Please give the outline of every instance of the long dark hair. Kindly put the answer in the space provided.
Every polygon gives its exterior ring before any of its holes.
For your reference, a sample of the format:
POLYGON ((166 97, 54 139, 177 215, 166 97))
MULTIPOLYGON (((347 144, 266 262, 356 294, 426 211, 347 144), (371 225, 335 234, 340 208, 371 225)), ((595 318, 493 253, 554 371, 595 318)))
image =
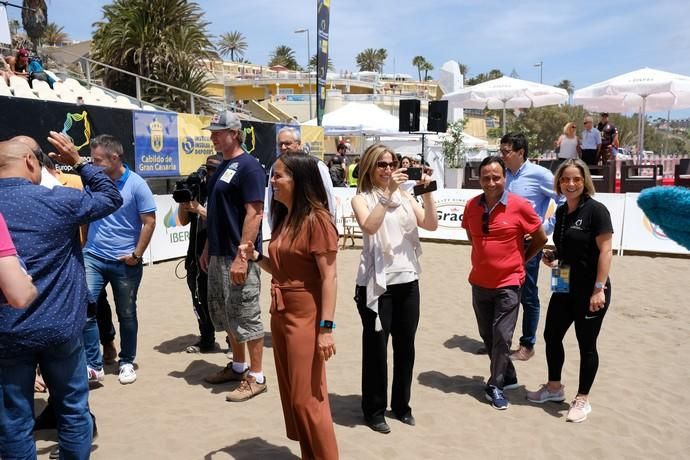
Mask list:
POLYGON ((302 225, 310 215, 320 211, 328 214, 328 199, 318 166, 318 159, 305 154, 291 154, 287 153, 280 156, 276 161, 281 161, 292 177, 294 185, 292 211, 286 222, 288 210, 285 205, 276 200, 274 195, 270 204, 272 219, 271 226, 273 232, 284 225, 293 242, 300 231, 302 225))

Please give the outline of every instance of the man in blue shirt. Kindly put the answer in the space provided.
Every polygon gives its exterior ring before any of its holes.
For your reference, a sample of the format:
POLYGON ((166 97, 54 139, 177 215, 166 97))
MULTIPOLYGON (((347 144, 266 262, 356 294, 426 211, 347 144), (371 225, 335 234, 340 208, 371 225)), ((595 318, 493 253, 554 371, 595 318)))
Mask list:
MULTIPOLYGON (((155 226, 155 216, 156 206, 153 195, 145 181, 122 162, 124 153, 121 143, 111 135, 101 135, 90 141, 91 157, 94 165, 102 168, 105 173, 116 185, 123 199, 123 205, 117 212, 90 224, 86 245, 83 250, 88 286, 93 299, 98 299, 99 295, 109 282, 112 288, 120 328, 121 348, 119 355, 119 383, 124 384, 133 383, 137 377, 133 366, 136 355, 138 323, 136 311, 136 297, 143 273, 142 257, 150 242, 155 226)), ((113 329, 110 312, 100 311, 98 315, 106 314, 104 320, 97 322, 95 317, 89 318, 84 332, 84 345, 86 350, 89 378, 91 382, 103 380, 104 375, 98 328, 105 324, 108 329, 113 329)))
MULTIPOLYGON (((528 158, 528 141, 522 133, 508 133, 501 138, 501 153, 507 169, 506 174, 506 190, 529 200, 542 221, 546 235, 553 233, 553 219, 544 220, 552 198, 558 200, 554 188, 554 180, 553 175, 548 169, 530 162, 528 158)), ((541 251, 525 263, 526 276, 522 291, 521 302, 523 306, 522 334, 519 349, 511 353, 511 360, 528 360, 533 356, 540 309, 537 284, 541 251)))
POLYGON ((206 377, 206 381, 213 384, 240 380, 240 385, 226 396, 226 400, 236 402, 245 401, 266 391, 266 382, 262 369, 262 359, 264 332, 259 301, 261 283, 259 266, 254 262, 243 259, 236 249, 240 243, 252 241, 257 249, 262 250, 261 228, 266 181, 265 171, 258 161, 243 149, 244 131, 237 115, 229 111, 222 111, 214 116, 209 127, 215 150, 223 155, 223 160, 208 184, 207 241, 200 260, 200 268, 208 272, 208 305, 212 321, 217 332, 226 331, 230 340, 234 360, 220 371, 206 377))
POLYGON ((0 458, 35 458, 33 403, 33 388, 36 366, 40 365, 59 422, 58 437, 61 454, 64 458, 89 459, 92 437, 92 420, 89 413, 87 374, 81 335, 84 326, 89 295, 87 288, 79 239, 79 225, 99 219, 115 211, 123 203, 116 187, 106 175, 80 158, 76 149, 66 136, 51 131, 50 141, 59 153, 50 155, 57 161, 73 166, 90 189, 89 193, 70 188, 58 187, 53 190, 40 186, 41 168, 35 155, 28 146, 14 141, 0 143, 0 211, 4 216, 16 247, 22 257, 38 291, 37 299, 25 309, 0 308, 0 444, 0 458))
POLYGON ((584 119, 584 129, 581 140, 582 160, 589 165, 596 165, 598 161, 599 153, 602 144, 601 133, 593 125, 593 118, 587 115, 584 119))

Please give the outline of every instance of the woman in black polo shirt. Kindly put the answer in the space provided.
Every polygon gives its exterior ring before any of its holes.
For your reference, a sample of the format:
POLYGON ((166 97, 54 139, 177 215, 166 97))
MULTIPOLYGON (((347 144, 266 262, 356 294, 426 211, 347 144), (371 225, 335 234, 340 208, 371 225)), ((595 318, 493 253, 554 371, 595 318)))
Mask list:
POLYGON ((565 401, 564 387, 561 383, 561 372, 565 358, 563 339, 570 326, 574 322, 580 353, 580 367, 578 392, 571 404, 566 421, 583 422, 591 411, 588 396, 598 368, 598 357, 596 342, 603 320, 611 299, 611 286, 608 276, 612 258, 612 238, 613 230, 609 212, 603 204, 591 198, 594 193, 594 188, 588 168, 585 163, 577 159, 565 160, 556 172, 554 181, 556 193, 566 197, 566 202, 557 209, 553 239, 556 247, 556 251, 544 250, 543 261, 552 268, 552 295, 548 309, 544 334, 548 368, 548 382, 535 392, 528 392, 527 397, 531 402, 542 403, 548 401, 565 401))

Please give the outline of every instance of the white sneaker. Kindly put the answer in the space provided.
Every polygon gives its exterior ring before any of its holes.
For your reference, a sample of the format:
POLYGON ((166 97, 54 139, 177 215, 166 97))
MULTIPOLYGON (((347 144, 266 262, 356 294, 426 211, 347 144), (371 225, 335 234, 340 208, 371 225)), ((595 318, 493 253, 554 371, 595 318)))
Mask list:
POLYGON ((88 366, 87 367, 87 371, 88 381, 89 383, 93 383, 102 382, 104 379, 104 369, 96 370, 88 366))
POLYGON ((119 371, 119 375, 118 379, 121 384, 129 384, 135 382, 137 377, 134 368, 132 364, 128 363, 125 363, 120 365, 119 371))
POLYGON ((542 384, 539 390, 532 392, 527 392, 527 399, 532 402, 541 404, 550 401, 557 402, 561 402, 565 401, 564 385, 561 385, 560 389, 555 392, 551 392, 548 388, 548 384, 542 384))

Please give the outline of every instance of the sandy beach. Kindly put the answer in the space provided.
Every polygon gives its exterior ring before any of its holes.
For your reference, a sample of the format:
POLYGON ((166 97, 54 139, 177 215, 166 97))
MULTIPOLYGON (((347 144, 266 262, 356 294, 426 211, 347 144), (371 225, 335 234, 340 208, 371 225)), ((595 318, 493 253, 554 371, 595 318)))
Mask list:
MULTIPOLYGON (((549 296, 547 268, 542 266, 540 285, 542 312, 536 354, 530 361, 516 364, 520 388, 507 393, 511 405, 507 411, 496 411, 484 400, 483 389, 490 365, 487 356, 474 354, 480 345, 468 282, 470 246, 423 242, 421 287, 422 301, 411 405, 418 424, 413 428, 388 417, 393 432, 383 436, 364 426, 360 408, 361 348, 361 324, 352 298, 360 246, 341 250, 338 257, 337 356, 328 363, 329 393, 340 453, 342 459, 541 458, 617 458, 636 459, 685 457, 690 443, 690 397, 685 387, 690 381, 690 322, 686 317, 689 259, 634 256, 614 257, 612 270, 613 300, 599 339, 600 368, 590 396, 593 411, 583 424, 565 423, 567 404, 549 403, 539 406, 525 400, 526 389, 534 390, 547 379, 542 333, 549 296)), ((184 348, 195 341, 198 332, 185 280, 175 278, 177 260, 146 267, 139 297, 138 381, 131 385, 119 385, 114 365, 107 368, 105 382, 91 392, 90 401, 100 429, 93 448, 94 459, 290 459, 299 457, 299 444, 286 438, 268 330, 264 358, 264 371, 268 380, 268 392, 242 404, 225 402, 225 394, 233 384, 207 385, 202 378, 229 362, 223 350, 212 354, 186 354, 184 348)), ((579 357, 573 328, 566 337, 566 361, 563 377, 568 399, 576 393, 579 357)), ((46 459, 56 442, 55 431, 37 432, 39 458, 46 459)), ((262 308, 267 329, 269 324, 269 276, 263 273, 262 308)), ((39 393, 36 404, 37 412, 44 406, 47 396, 39 393)), ((224 335, 217 334, 217 342, 225 348, 224 335)), ((513 343, 520 337, 519 321, 513 343)))

